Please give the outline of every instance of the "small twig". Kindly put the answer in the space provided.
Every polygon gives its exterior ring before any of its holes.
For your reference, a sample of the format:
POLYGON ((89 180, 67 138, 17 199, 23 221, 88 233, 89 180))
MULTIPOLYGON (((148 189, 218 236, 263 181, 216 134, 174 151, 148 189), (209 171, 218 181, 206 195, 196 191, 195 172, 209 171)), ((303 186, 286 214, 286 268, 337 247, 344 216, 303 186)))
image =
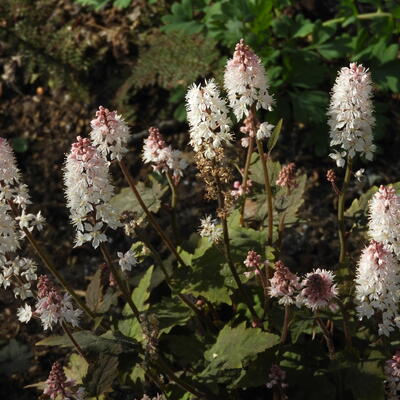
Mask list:
POLYGON ((315 319, 322 331, 328 348, 329 354, 329 358, 334 360, 335 356, 335 350, 332 335, 327 328, 321 319, 321 318, 316 316, 315 319))

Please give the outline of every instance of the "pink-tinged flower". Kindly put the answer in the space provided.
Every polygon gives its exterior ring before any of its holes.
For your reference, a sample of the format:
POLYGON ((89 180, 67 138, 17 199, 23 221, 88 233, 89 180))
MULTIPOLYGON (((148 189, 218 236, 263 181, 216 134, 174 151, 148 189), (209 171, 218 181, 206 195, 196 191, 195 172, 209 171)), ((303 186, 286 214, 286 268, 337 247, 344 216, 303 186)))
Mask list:
POLYGON ((281 394, 280 399, 285 400, 287 399, 287 395, 284 393, 284 389, 288 387, 288 384, 285 382, 286 378, 286 372, 279 367, 278 365, 274 364, 273 364, 270 369, 268 376, 267 388, 271 389, 275 387, 280 393, 281 394))
POLYGON ((283 166, 279 173, 278 178, 276 181, 276 185, 283 187, 287 187, 290 191, 291 190, 297 187, 296 172, 296 167, 295 163, 290 163, 287 165, 283 166))
POLYGON ((66 293, 63 297, 58 290, 46 275, 43 275, 38 278, 38 300, 36 306, 35 314, 39 317, 45 330, 52 329, 55 324, 63 322, 67 322, 73 326, 79 326, 79 319, 82 313, 81 309, 74 309, 73 306, 70 295, 66 293))
POLYGON ((151 127, 149 129, 149 134, 148 138, 144 140, 143 155, 143 161, 146 163, 151 163, 154 170, 160 172, 166 173, 171 171, 175 182, 178 182, 181 176, 183 176, 183 171, 186 167, 187 163, 179 150, 172 150, 171 146, 167 146, 161 134, 157 128, 151 127))
POLYGON ((394 187, 390 186, 380 186, 379 190, 372 198, 369 204, 369 234, 372 239, 382 243, 399 257, 400 255, 400 198, 396 193, 394 187))
POLYGON ((237 119, 240 120, 244 116, 248 116, 251 107, 255 105, 256 109, 262 108, 266 110, 272 110, 273 98, 268 92, 269 86, 265 70, 259 57, 245 44, 243 39, 236 45, 232 60, 228 60, 225 70, 224 79, 224 86, 227 91, 229 102, 237 119))
POLYGON ((59 362, 53 363, 51 371, 45 383, 45 388, 43 394, 50 397, 50 399, 55 400, 83 400, 84 396, 84 392, 83 388, 78 388, 74 380, 67 379, 62 366, 59 362))
POLYGON ((121 160, 126 152, 128 152, 127 146, 130 135, 128 127, 121 115, 118 115, 116 111, 110 111, 103 107, 101 105, 96 113, 96 118, 91 121, 91 126, 92 130, 90 134, 93 144, 97 148, 104 158, 121 160))
POLYGON ((334 277, 333 272, 318 268, 312 272, 307 274, 301 283, 302 290, 298 296, 297 301, 301 304, 303 304, 314 311, 328 306, 333 309, 337 309, 334 300, 337 295, 337 290, 336 285, 334 282, 334 277))
POLYGON ((211 160, 215 158, 217 149, 221 148, 224 143, 229 143, 232 139, 230 128, 231 123, 225 101, 221 99, 219 91, 214 80, 210 80, 203 86, 193 84, 189 89, 186 96, 186 100, 187 116, 190 128, 190 144, 193 148, 195 152, 202 152, 205 158, 211 160))
POLYGON ((70 154, 67 157, 64 172, 64 179, 67 204, 71 214, 71 220, 77 229, 76 246, 81 245, 86 242, 91 242, 94 247, 98 247, 101 242, 105 242, 108 239, 104 233, 106 225, 114 230, 121 225, 115 212, 109 203, 113 195, 113 186, 111 185, 107 162, 91 144, 90 140, 77 137, 77 142, 73 143, 70 154))
POLYGON ((398 312, 398 305, 400 301, 400 272, 398 267, 398 263, 394 256, 382 243, 373 240, 363 251, 357 268, 355 281, 356 291, 357 314, 361 320, 363 317, 370 318, 376 313, 380 314, 382 321, 378 324, 379 334, 389 336, 391 331, 400 326, 400 320, 398 312))
POLYGON ((256 275, 260 274, 260 267, 264 264, 261 260, 261 256, 257 252, 253 250, 249 250, 246 258, 244 262, 245 266, 250 270, 246 272, 245 271, 244 275, 249 278, 252 274, 256 274, 256 275))
POLYGON ((237 199, 245 194, 244 193, 248 194, 252 191, 251 190, 253 184, 251 180, 249 178, 246 183, 246 190, 245 192, 242 183, 239 181, 235 181, 233 185, 234 189, 231 191, 231 195, 236 199, 237 199))
POLYGON ((387 400, 399 400, 400 384, 400 352, 398 349, 393 357, 386 361, 384 369, 386 377, 385 385, 387 400))
POLYGON ((295 296, 301 288, 298 275, 294 274, 286 267, 282 261, 278 261, 275 265, 275 271, 273 276, 270 281, 269 293, 271 297, 275 297, 279 298, 279 304, 287 305, 295 303, 295 296))
POLYGON ((373 115, 372 92, 372 85, 370 74, 366 68, 356 63, 351 63, 349 67, 342 68, 339 73, 332 90, 331 100, 328 112, 331 142, 331 146, 335 147, 336 152, 331 154, 332 158, 336 159, 338 166, 344 166, 344 157, 347 156, 353 158, 357 152, 366 157, 366 159, 371 160, 376 147, 372 142, 373 140, 372 129, 375 123, 375 119, 373 115), (336 154, 342 154, 339 159, 336 154))

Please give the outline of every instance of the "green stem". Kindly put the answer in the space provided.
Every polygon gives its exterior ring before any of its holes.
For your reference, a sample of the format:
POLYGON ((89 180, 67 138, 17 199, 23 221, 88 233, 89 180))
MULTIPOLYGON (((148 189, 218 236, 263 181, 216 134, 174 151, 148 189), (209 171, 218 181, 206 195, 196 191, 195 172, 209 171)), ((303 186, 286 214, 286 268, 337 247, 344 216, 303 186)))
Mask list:
MULTIPOLYGON (((86 305, 76 293, 74 290, 58 271, 44 250, 40 247, 38 243, 29 230, 23 227, 23 231, 28 241, 42 261, 45 266, 50 272, 57 280, 60 284, 71 296, 75 300, 78 305, 88 316, 91 320, 95 320, 95 315, 86 305)), ((9 204, 15 217, 20 216, 17 208, 13 202, 9 200, 9 204)))
MULTIPOLYGON (((364 20, 383 17, 392 18, 393 16, 392 14, 387 12, 383 12, 378 10, 378 11, 370 13, 366 13, 357 15, 355 17, 360 20, 364 20)), ((323 21, 322 26, 328 26, 337 23, 341 23, 345 21, 349 18, 347 17, 338 17, 340 18, 335 18, 324 22, 323 21)))
POLYGON ((268 215, 268 244, 272 247, 273 237, 273 213, 272 196, 272 192, 266 159, 261 141, 256 139, 257 146, 262 165, 264 177, 264 184, 266 192, 267 201, 268 215))
POLYGON ((346 237, 344 215, 345 196, 351 177, 352 159, 348 157, 347 162, 345 176, 342 188, 338 198, 338 229, 340 244, 340 250, 339 263, 342 264, 344 263, 346 256, 346 237))
POLYGON ((245 164, 242 182, 243 194, 242 201, 243 201, 240 212, 240 222, 241 226, 244 226, 244 219, 245 207, 247 191, 247 187, 249 171, 254 144, 254 137, 250 136, 247 154, 245 164))
MULTIPOLYGON (((249 297, 243 286, 238 273, 233 262, 230 249, 230 245, 229 232, 227 222, 225 214, 221 219, 222 220, 223 234, 224 254, 231 272, 237 285, 243 301, 246 303, 253 317, 255 323, 258 325, 260 324, 260 320, 252 305, 249 297)), ((217 188, 218 194, 218 204, 220 209, 223 210, 224 208, 224 197, 221 189, 221 185, 218 177, 216 177, 217 188)))
POLYGON ((136 186, 132 178, 128 169, 123 160, 119 161, 119 165, 131 189, 152 226, 159 235, 165 244, 174 255, 177 260, 182 266, 186 267, 186 265, 178 253, 175 247, 170 240, 165 234, 161 227, 155 219, 145 204, 139 193, 136 188, 136 186))
POLYGON ((110 255, 106 246, 102 242, 99 247, 108 267, 112 273, 126 301, 127 302, 140 325, 141 323, 140 313, 139 311, 133 302, 132 297, 131 299, 130 291, 125 284, 122 279, 119 272, 115 266, 110 255))
POLYGON ((177 200, 178 200, 176 187, 169 172, 166 173, 167 178, 171 191, 171 218, 172 230, 175 237, 175 242, 179 244, 179 238, 177 225, 176 216, 176 212, 177 200))

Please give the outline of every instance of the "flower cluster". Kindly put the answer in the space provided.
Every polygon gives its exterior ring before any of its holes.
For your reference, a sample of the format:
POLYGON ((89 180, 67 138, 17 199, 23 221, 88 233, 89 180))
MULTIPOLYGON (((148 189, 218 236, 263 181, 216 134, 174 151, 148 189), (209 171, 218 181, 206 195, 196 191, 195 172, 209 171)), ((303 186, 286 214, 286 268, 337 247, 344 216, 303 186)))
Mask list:
POLYGON ((373 138, 372 129, 375 123, 375 119, 373 115, 372 94, 372 84, 368 70, 361 65, 352 62, 349 67, 344 67, 340 71, 333 87, 331 100, 328 112, 331 142, 331 146, 338 146, 340 150, 336 150, 331 156, 336 162, 339 167, 343 167, 345 163, 344 157, 348 157, 353 158, 357 152, 364 156, 371 161, 375 147, 372 142, 373 138))
POLYGON ((388 249, 392 251, 399 257, 400 255, 400 198, 393 187, 380 186, 378 192, 374 195, 369 204, 369 234, 371 238, 385 245, 388 249))
POLYGON ((103 107, 101 105, 96 113, 96 118, 91 121, 91 129, 90 136, 94 146, 97 147, 102 156, 111 160, 122 160, 123 156, 128 150, 127 145, 130 135, 129 128, 123 119, 122 116, 117 114, 116 111, 110 111, 103 107))
POLYGON ((220 98, 219 92, 214 80, 212 79, 203 86, 193 84, 189 90, 186 96, 187 115, 190 128, 190 143, 196 153, 202 151, 207 159, 214 159, 216 155, 216 150, 222 147, 223 143, 229 143, 232 139, 230 131, 230 126, 231 122, 228 115, 228 110, 224 100, 220 98))
MULTIPOLYGON (((26 212, 27 205, 31 203, 26 185, 22 183, 20 172, 16 164, 16 160, 12 149, 6 139, 0 137, 0 218, 7 219, 5 214, 14 213, 19 213, 15 217, 18 222, 22 238, 25 229, 31 233, 35 227, 40 231, 43 227, 45 221, 40 211, 36 214, 26 212), (14 206, 14 210, 10 209, 14 206)), ((5 230, 3 231, 3 224, 0 224, 0 235, 8 237, 13 236, 9 230, 10 224, 10 220, 4 224, 5 230)))
POLYGON ((135 266, 138 262, 135 256, 135 254, 132 250, 128 250, 125 254, 121 252, 117 252, 118 258, 119 258, 118 262, 120 266, 122 271, 131 271, 132 266, 135 266))
POLYGON ((38 280, 38 299, 34 313, 29 305, 19 309, 18 314, 19 320, 22 322, 28 322, 31 318, 34 315, 39 317, 45 330, 52 329, 55 324, 59 323, 66 322, 76 327, 79 323, 79 319, 82 312, 80 309, 74 309, 70 295, 66 293, 63 297, 58 290, 46 275, 41 275, 38 280))
POLYGON ((338 306, 333 302, 338 293, 334 279, 333 272, 318 268, 305 276, 301 283, 301 290, 297 300, 298 304, 303 304, 314 311, 328 306, 334 311, 338 306))
POLYGON ((233 189, 231 192, 232 196, 236 199, 237 199, 245 194, 249 194, 253 185, 253 184, 252 180, 248 179, 246 182, 246 190, 244 190, 243 184, 239 181, 235 181, 233 184, 233 189))
POLYGON ((398 349, 391 359, 386 361, 384 371, 385 371, 386 379, 385 383, 386 385, 386 395, 387 400, 399 400, 400 384, 400 352, 398 349))
POLYGON ((212 219, 211 215, 209 215, 204 217, 204 218, 200 220, 201 226, 200 224, 199 232, 200 236, 208 238, 210 242, 215 243, 221 240, 223 231, 222 232, 222 228, 217 226, 217 221, 216 219, 212 219))
POLYGON ((151 127, 149 129, 149 136, 144 140, 143 155, 142 155, 144 163, 151 163, 154 170, 166 173, 171 172, 176 183, 183 175, 183 171, 187 166, 187 162, 182 156, 181 150, 172 150, 171 146, 167 146, 161 134, 157 128, 151 127))
POLYGON ((296 172, 296 167, 295 163, 290 163, 287 165, 283 166, 279 173, 278 177, 276 181, 276 185, 283 187, 287 187, 289 191, 297 187, 296 172))
POLYGON ((393 255, 382 243, 372 240, 370 244, 363 251, 358 265, 355 282, 356 288, 357 313, 361 320, 364 317, 369 318, 377 312, 379 312, 382 318, 382 322, 378 324, 379 334, 389 336, 390 332, 394 330, 395 326, 400 327, 400 319, 398 313, 398 306, 400 299, 400 275, 397 261, 393 255))
POLYGON ((66 160, 64 179, 66 189, 67 205, 71 213, 71 220, 77 229, 76 246, 82 245, 85 242, 92 242, 93 247, 97 248, 101 242, 105 242, 108 239, 104 233, 105 228, 105 224, 111 228, 114 229, 120 225, 118 218, 109 202, 113 194, 113 189, 110 180, 107 163, 97 150, 96 148, 91 145, 90 140, 77 137, 77 142, 72 145, 71 151, 66 160))
MULTIPOLYGON (((240 120, 243 116, 247 116, 252 106, 255 105, 256 109, 262 108, 268 110, 272 110, 273 99, 268 91, 269 87, 265 70, 259 57, 245 44, 243 38, 236 46, 232 59, 228 60, 225 71, 224 78, 224 85, 227 91, 229 102, 237 119, 240 120)), ((266 124, 262 129, 263 131, 262 135, 267 136, 271 125, 266 124)))
POLYGON ((295 296, 301 288, 299 281, 299 277, 291 272, 288 267, 286 267, 282 261, 277 261, 275 264, 275 271, 273 276, 270 280, 269 294, 271 297, 275 297, 279 298, 279 304, 288 305, 295 303, 295 296))
POLYGON ((13 259, 8 261, 4 258, 2 262, 0 257, 0 286, 2 286, 6 289, 9 285, 13 287, 14 295, 22 300, 32 297, 31 285, 37 278, 37 266, 34 261, 28 258, 14 257, 13 259))
POLYGON ((271 389, 275 386, 281 393, 280 399, 284 400, 288 398, 284 392, 284 389, 288 387, 288 384, 285 382, 286 378, 286 372, 279 367, 278 365, 274 364, 273 364, 270 369, 268 376, 267 388, 271 389))
POLYGON ((59 362, 55 362, 52 366, 52 368, 47 380, 46 380, 44 389, 43 394, 50 397, 51 400, 83 400, 85 395, 83 387, 78 387, 74 380, 68 379, 66 377, 62 366, 59 362))
POLYGON ((256 251, 252 250, 249 250, 246 258, 244 262, 245 266, 250 270, 244 273, 246 277, 250 277, 253 273, 257 275, 261 274, 260 273, 260 267, 261 267, 263 263, 261 259, 261 255, 259 255, 256 251))

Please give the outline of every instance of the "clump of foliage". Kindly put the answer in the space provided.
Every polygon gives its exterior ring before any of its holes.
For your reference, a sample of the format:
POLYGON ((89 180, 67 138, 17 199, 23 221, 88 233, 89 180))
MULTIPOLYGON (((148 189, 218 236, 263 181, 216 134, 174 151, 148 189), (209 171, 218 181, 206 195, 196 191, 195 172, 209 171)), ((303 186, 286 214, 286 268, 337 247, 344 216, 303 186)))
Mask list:
POLYGON ((179 33, 174 33, 166 34, 155 32, 147 37, 146 43, 142 45, 140 49, 137 63, 135 67, 131 78, 134 85, 139 88, 151 85, 157 85, 162 88, 169 89, 175 88, 181 86, 186 87, 200 76, 205 76, 213 70, 219 57, 216 47, 215 41, 205 38, 200 35, 186 35, 179 33))

